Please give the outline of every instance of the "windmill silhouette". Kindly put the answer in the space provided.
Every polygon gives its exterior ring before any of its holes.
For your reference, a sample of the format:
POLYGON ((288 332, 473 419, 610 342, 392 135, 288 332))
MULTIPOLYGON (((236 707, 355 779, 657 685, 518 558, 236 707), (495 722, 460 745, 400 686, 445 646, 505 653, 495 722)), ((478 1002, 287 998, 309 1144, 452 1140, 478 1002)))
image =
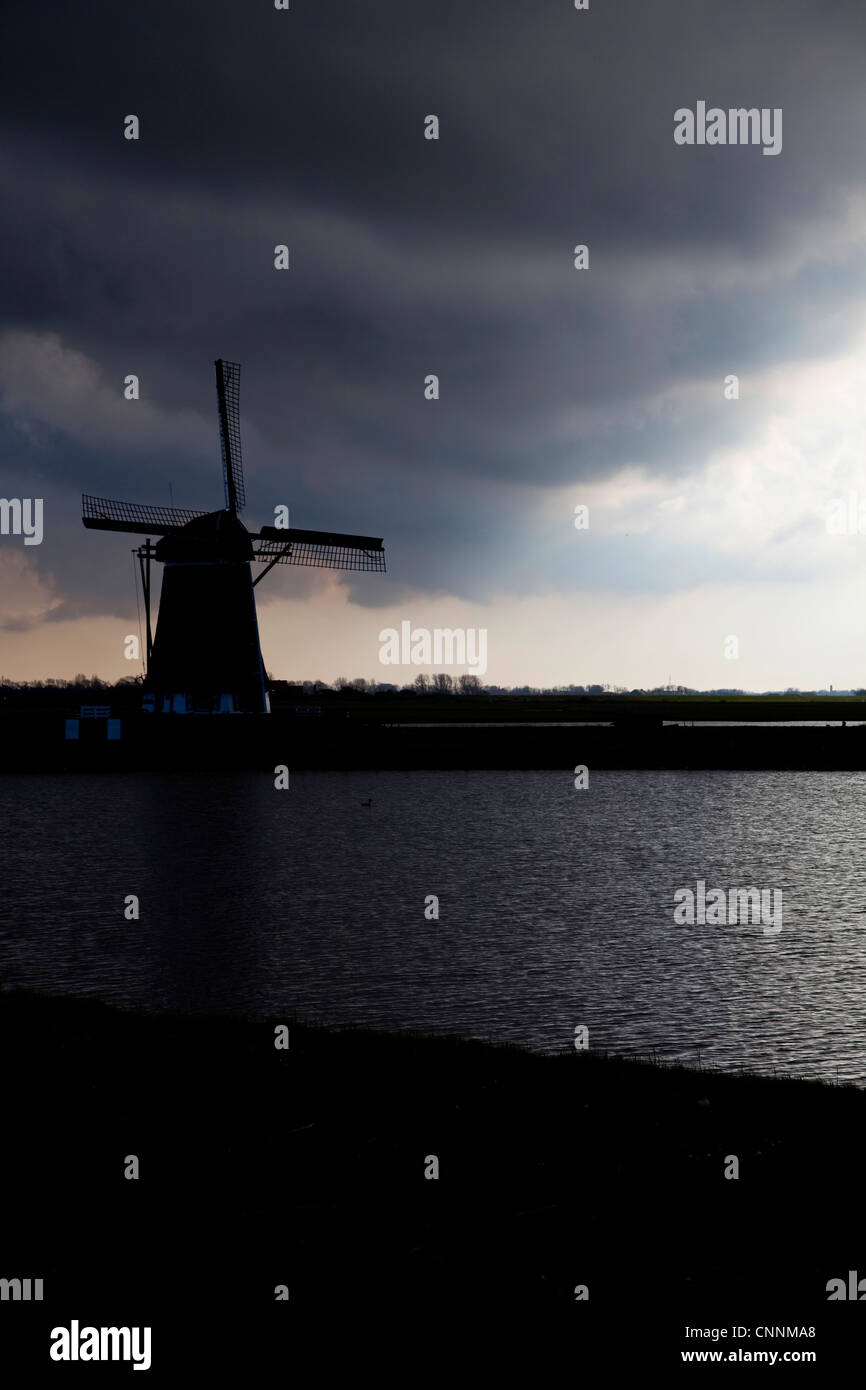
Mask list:
POLYGON ((226 508, 210 512, 142 505, 83 495, 83 523, 86 528, 161 537, 155 545, 150 539, 137 550, 145 601, 147 656, 145 709, 164 712, 268 712, 269 705, 257 623, 254 586, 278 563, 348 570, 385 571, 382 538, 265 526, 250 533, 238 517, 246 502, 242 467, 239 414, 240 365, 219 359, 215 364, 226 508), (156 634, 151 636, 151 560, 164 564, 156 634), (265 566, 253 580, 251 565, 254 561, 265 566))

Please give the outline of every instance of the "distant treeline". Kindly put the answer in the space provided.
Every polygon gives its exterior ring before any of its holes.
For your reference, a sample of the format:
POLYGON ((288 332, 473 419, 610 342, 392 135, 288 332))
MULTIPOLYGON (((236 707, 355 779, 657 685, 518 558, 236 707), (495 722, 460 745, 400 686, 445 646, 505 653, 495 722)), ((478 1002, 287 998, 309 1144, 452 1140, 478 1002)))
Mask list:
MULTIPOLYGON (((701 691, 681 686, 662 686, 645 689, 632 689, 600 683, 551 687, 518 686, 510 687, 482 683, 477 675, 440 673, 430 676, 419 672, 412 682, 402 686, 358 678, 351 680, 339 677, 331 683, 319 680, 294 682, 268 677, 272 706, 278 708, 320 699, 397 698, 483 696, 573 698, 586 699, 628 697, 758 698, 763 697, 802 699, 839 696, 865 697, 866 689, 822 691, 794 690, 755 692, 727 688, 701 691)), ((80 674, 71 679, 47 679, 43 681, 11 681, 0 678, 0 709, 68 708, 88 704, 110 704, 114 710, 139 708, 144 679, 141 675, 110 682, 97 677, 80 674)))
POLYGON ((0 677, 0 709, 41 708, 62 708, 87 704, 102 705, 110 704, 114 708, 139 708, 143 681, 142 676, 125 678, 115 682, 105 681, 95 675, 89 677, 80 673, 71 679, 47 679, 43 681, 10 681, 0 677))
POLYGON ((271 682, 275 688, 357 694, 418 695, 469 694, 529 696, 618 696, 637 697, 644 696, 741 697, 754 698, 761 695, 777 698, 792 697, 815 698, 822 696, 865 696, 866 688, 842 690, 802 690, 788 687, 784 690, 756 692, 737 688, 717 688, 701 690, 680 685, 667 685, 648 688, 631 688, 612 684, 562 685, 554 687, 518 686, 503 686, 481 682, 476 675, 466 674, 453 677, 445 672, 430 676, 419 673, 411 683, 401 686, 358 678, 350 680, 339 676, 332 684, 319 681, 308 681, 295 685, 282 681, 271 682))

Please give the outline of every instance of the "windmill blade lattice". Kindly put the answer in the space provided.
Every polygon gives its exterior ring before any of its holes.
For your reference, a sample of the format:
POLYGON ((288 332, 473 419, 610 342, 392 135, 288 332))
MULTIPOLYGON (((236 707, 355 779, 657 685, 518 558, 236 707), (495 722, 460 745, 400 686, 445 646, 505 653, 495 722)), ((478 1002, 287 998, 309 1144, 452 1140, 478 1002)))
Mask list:
POLYGON ((243 509, 246 501, 242 462, 240 431, 239 400, 240 364, 218 359, 215 363, 226 507, 234 514, 243 509))
POLYGON ((197 517, 207 515, 205 511, 146 505, 103 498, 87 494, 82 494, 82 520, 86 528, 145 534, 165 535, 183 526, 197 517))
POLYGON ((262 529, 260 541, 254 550, 253 559, 271 564, 278 563, 357 571, 382 572, 386 570, 385 555, 380 538, 293 529, 282 531, 269 527, 262 529))

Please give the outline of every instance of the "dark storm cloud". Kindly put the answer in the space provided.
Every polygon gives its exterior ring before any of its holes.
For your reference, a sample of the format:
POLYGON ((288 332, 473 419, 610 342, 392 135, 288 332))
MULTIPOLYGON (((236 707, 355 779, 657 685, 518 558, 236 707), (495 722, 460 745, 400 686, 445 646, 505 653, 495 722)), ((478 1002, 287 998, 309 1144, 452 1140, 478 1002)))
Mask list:
POLYGON ((163 502, 170 481, 179 505, 218 506, 221 492, 210 362, 219 354, 243 361, 242 415, 253 521, 287 501, 295 523, 385 535, 393 574, 387 586, 349 580, 360 602, 387 602, 412 587, 482 598, 497 590, 576 586, 679 586, 701 569, 684 536, 677 563, 666 567, 652 547, 587 546, 578 565, 533 522, 533 496, 635 465, 675 477, 701 468, 713 450, 747 441, 762 416, 760 402, 744 399, 733 412, 720 397, 723 376, 837 351, 855 325, 844 312, 866 292, 860 254, 808 239, 845 212, 844 195, 861 187, 865 22, 860 4, 758 0, 601 3, 579 14, 564 0, 296 3, 288 13, 237 3, 88 5, 50 14, 15 4, 7 12, 6 134, 0 166, 10 193, 3 290, 8 327, 55 334, 118 386, 131 370, 163 412, 194 412, 201 425, 148 451, 139 439, 65 438, 61 419, 39 447, 18 434, 6 458, 12 476, 39 468, 69 507, 69 521, 37 557, 67 595, 67 612, 114 611, 91 554, 112 545, 79 529, 77 490, 163 502), (784 152, 770 159, 756 149, 686 149, 673 144, 673 110, 696 102, 784 108, 784 152), (572 269, 574 243, 591 245, 591 271, 572 269), (289 274, 273 270, 273 246, 290 244, 289 274), (141 141, 122 140, 122 118, 140 115, 141 141), (441 401, 422 399, 427 373, 440 374, 441 401), (424 115, 441 117, 441 140, 423 140, 424 115))

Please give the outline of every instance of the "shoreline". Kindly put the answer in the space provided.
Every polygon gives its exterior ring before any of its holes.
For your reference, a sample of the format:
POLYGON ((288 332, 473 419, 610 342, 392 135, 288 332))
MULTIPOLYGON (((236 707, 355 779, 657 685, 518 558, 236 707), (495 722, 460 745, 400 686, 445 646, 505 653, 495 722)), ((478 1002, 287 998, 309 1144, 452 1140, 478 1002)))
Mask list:
POLYGON ((7 712, 0 721, 4 736, 0 753, 0 773, 203 772, 271 772, 279 765, 291 770, 573 770, 578 766, 604 770, 866 771, 866 726, 728 724, 697 723, 692 727, 644 717, 605 724, 446 723, 442 724, 365 722, 331 712, 320 718, 298 718, 289 714, 219 716, 122 714, 116 718, 67 719, 60 714, 7 712))

